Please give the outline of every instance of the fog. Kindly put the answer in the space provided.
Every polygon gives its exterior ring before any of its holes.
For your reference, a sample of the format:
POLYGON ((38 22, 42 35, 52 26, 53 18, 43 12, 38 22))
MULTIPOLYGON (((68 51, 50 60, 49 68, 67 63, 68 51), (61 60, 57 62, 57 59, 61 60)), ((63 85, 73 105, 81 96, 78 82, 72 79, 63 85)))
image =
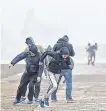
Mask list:
POLYGON ((34 39, 36 44, 42 45, 43 47, 47 47, 49 44, 53 46, 59 38, 66 34, 68 35, 70 39, 70 43, 72 43, 74 47, 76 54, 75 60, 78 62, 79 61, 85 61, 86 59, 86 55, 85 48, 89 41, 93 44, 96 42, 99 44, 99 49, 97 53, 97 61, 106 61, 106 52, 104 51, 106 47, 106 0, 2 0, 0 4, 1 4, 1 9, 3 10, 0 10, 2 16, 1 33, 1 61, 2 63, 6 63, 13 59, 16 55, 24 50, 26 46, 25 42, 25 38, 31 35, 34 39))

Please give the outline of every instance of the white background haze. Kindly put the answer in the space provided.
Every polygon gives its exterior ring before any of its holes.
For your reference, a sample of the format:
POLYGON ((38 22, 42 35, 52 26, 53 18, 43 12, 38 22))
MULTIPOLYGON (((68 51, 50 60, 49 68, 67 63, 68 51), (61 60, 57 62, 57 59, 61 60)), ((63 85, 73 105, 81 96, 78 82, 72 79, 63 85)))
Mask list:
POLYGON ((99 50, 97 54, 97 61, 106 61, 106 51, 105 53, 106 47, 106 0, 1 0, 1 9, 3 10, 0 10, 2 16, 1 33, 1 39, 2 43, 1 52, 1 57, 2 63, 6 63, 13 59, 16 55, 24 50, 26 46, 25 43, 25 38, 31 35, 34 39, 36 44, 39 44, 43 46, 43 47, 47 47, 49 44, 53 46, 59 38, 66 34, 68 35, 70 39, 70 43, 72 43, 75 49, 76 53, 75 61, 85 61, 86 59, 85 47, 90 41, 93 45, 96 41, 99 45, 99 50))

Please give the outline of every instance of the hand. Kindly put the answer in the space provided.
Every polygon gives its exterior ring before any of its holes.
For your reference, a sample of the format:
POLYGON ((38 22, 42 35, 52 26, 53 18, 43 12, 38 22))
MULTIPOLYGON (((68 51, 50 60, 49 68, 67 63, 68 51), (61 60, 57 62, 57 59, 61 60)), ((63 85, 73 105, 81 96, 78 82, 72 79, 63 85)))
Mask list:
POLYGON ((10 69, 10 68, 14 66, 11 64, 9 64, 8 68, 10 69))
POLYGON ((72 70, 73 69, 73 65, 69 65, 70 69, 72 70))
POLYGON ((37 77, 37 82, 40 82, 41 78, 42 77, 37 77))

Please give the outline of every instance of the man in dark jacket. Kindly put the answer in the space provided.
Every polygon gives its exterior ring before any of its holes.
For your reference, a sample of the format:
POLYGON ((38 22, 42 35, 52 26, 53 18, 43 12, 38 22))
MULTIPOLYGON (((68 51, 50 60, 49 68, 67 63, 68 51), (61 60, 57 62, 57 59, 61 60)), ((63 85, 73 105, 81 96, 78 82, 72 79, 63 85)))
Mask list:
POLYGON ((75 54, 75 52, 74 52, 72 44, 69 43, 69 39, 67 35, 65 35, 61 38, 60 38, 54 46, 53 49, 53 51, 58 51, 63 47, 67 47, 69 51, 70 55, 70 56, 74 56, 75 54))
MULTIPOLYGON (((41 80, 40 82, 36 82, 36 84, 34 86, 35 93, 34 94, 34 98, 35 102, 38 102, 39 101, 38 96, 39 98, 40 88, 41 80)), ((33 45, 35 45, 35 43, 32 37, 28 37, 28 39, 27 37, 25 43, 26 43, 28 47, 26 48, 24 52, 29 52, 29 47, 33 45)), ((24 101, 26 99, 25 94, 26 96, 27 86, 26 86, 24 87, 23 88, 23 92, 22 93, 21 100, 24 101)), ((43 50, 40 46, 39 48, 36 44, 37 49, 40 54, 40 57, 44 51, 43 50)), ((23 82, 23 77, 25 76, 22 76, 20 83, 23 82)), ((26 59, 25 60, 26 62, 26 59)))
POLYGON ((9 68, 10 68, 20 61, 24 59, 26 59, 26 68, 24 74, 22 76, 20 84, 17 91, 16 100, 15 99, 14 104, 16 104, 20 102, 21 101, 21 97, 24 90, 24 89, 28 84, 29 82, 29 86, 28 101, 29 99, 28 104, 31 104, 33 102, 34 90, 34 85, 37 81, 38 73, 39 69, 38 71, 39 67, 39 62, 40 56, 38 52, 37 47, 35 45, 31 45, 30 47, 29 45, 29 51, 27 52, 23 52, 18 55, 12 60, 10 66, 9 64, 9 68))
MULTIPOLYGON (((75 54, 72 44, 69 43, 69 39, 67 35, 65 35, 61 38, 60 38, 54 46, 53 49, 53 51, 57 51, 55 52, 59 51, 62 47, 67 47, 69 51, 69 55, 72 56, 76 55, 75 54)), ((51 98, 52 102, 56 102, 57 100, 56 94, 57 92, 58 87, 62 77, 62 75, 60 75, 57 81, 57 88, 53 93, 51 96, 51 98)), ((71 57, 70 58, 71 64, 72 66, 72 70, 74 67, 74 63, 71 57)), ((65 72, 69 72, 67 71, 65 70, 65 72)), ((64 70, 63 71, 64 73, 64 70)), ((71 72, 72 74, 72 71, 71 72)), ((64 81, 65 83, 65 80, 64 81)))
POLYGON ((59 74, 64 73, 64 75, 66 82, 66 100, 69 101, 71 100, 69 99, 72 99, 71 95, 72 87, 72 83, 71 85, 72 80, 72 76, 71 71, 72 68, 69 56, 69 51, 67 47, 63 47, 58 53, 56 52, 50 51, 46 51, 41 57, 39 64, 40 65, 39 68, 39 74, 37 79, 39 82, 40 78, 41 74, 42 76, 41 68, 42 70, 43 61, 47 55, 52 57, 52 59, 49 64, 48 67, 49 74, 48 72, 49 78, 51 82, 50 86, 52 85, 51 89, 49 86, 49 90, 47 90, 47 92, 43 99, 40 102, 40 106, 43 107, 44 107, 44 104, 48 106, 49 106, 49 98, 52 93, 57 89, 57 84, 55 76, 55 74, 59 74), (61 71, 65 70, 64 71, 64 72, 61 71))

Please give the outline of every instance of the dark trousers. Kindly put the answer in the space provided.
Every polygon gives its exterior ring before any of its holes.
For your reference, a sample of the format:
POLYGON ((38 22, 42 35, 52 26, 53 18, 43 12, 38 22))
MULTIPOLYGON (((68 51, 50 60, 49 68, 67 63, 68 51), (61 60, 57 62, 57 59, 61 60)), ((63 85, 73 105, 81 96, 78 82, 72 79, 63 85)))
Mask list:
POLYGON ((19 100, 20 100, 21 97, 23 93, 27 87, 28 83, 29 85, 29 89, 28 98, 31 102, 33 100, 34 92, 34 85, 37 81, 37 75, 33 74, 24 73, 21 78, 20 84, 17 91, 16 99, 19 100))
MULTIPOLYGON (((39 96, 40 91, 40 87, 41 81, 40 82, 36 82, 34 85, 34 95, 32 95, 36 98, 40 97, 39 96)), ((25 97, 27 89, 27 87, 26 85, 23 89, 22 95, 21 96, 25 97)), ((29 85, 30 87, 30 84, 29 85)))

